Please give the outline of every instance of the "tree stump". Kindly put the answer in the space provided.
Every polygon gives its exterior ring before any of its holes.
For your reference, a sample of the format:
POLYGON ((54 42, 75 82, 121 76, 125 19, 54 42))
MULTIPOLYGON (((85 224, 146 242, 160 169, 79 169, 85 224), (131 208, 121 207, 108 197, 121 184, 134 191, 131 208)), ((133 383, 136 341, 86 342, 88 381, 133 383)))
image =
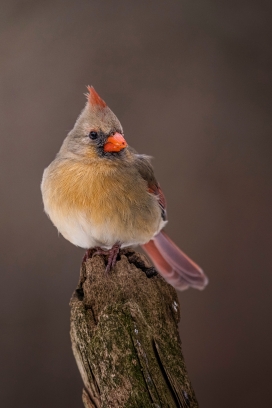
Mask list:
POLYGON ((121 251, 116 265, 110 274, 105 274, 105 256, 96 254, 82 264, 79 284, 71 299, 71 336, 73 352, 84 383, 83 400, 85 408, 113 408, 117 407, 146 408, 184 407, 197 408, 198 404, 185 367, 178 330, 178 324, 180 317, 179 305, 176 291, 158 275, 145 256, 126 248, 121 251))

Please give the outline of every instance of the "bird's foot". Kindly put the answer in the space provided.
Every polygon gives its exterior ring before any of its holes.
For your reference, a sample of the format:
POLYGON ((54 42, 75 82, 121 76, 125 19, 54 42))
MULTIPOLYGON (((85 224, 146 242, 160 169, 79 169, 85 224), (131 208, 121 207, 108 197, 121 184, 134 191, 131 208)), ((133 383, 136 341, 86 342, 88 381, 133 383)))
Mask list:
POLYGON ((115 266, 118 254, 119 254, 120 248, 121 247, 120 243, 115 243, 109 250, 105 250, 99 247, 95 247, 95 251, 93 255, 104 255, 108 256, 108 260, 105 273, 109 273, 111 269, 115 266))

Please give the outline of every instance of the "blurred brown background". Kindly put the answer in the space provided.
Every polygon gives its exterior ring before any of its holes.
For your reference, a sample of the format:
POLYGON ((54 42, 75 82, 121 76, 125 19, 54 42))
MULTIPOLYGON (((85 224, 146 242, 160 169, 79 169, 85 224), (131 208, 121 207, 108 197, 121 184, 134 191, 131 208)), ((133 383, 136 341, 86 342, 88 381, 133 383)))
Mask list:
POLYGON ((82 407, 81 398, 82 383, 70 347, 68 302, 78 280, 80 263, 84 251, 73 246, 61 237, 44 214, 39 186, 43 170, 55 156, 67 132, 73 125, 85 102, 86 85, 92 84, 120 119, 124 127, 127 141, 139 151, 153 156, 156 173, 168 199, 169 235, 194 259, 203 267, 210 279, 210 284, 204 292, 190 290, 180 294, 182 316, 180 328, 186 362, 201 408, 253 407, 272 406, 271 387, 271 220, 271 54, 270 32, 272 7, 270 1, 229 1, 224 4, 211 0, 182 1, 174 0, 130 1, 10 0, 1 2, 0 24, 1 30, 1 122, 0 178, 1 188, 1 266, 0 405, 6 408, 70 408, 82 407))

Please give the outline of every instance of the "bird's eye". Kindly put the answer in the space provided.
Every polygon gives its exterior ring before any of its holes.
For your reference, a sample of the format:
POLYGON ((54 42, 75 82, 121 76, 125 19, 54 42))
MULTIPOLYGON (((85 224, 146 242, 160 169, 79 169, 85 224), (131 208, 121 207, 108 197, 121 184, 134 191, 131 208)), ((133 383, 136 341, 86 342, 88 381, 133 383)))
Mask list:
POLYGON ((89 134, 89 138, 92 140, 93 140, 97 139, 98 135, 99 134, 95 131, 91 131, 89 134))

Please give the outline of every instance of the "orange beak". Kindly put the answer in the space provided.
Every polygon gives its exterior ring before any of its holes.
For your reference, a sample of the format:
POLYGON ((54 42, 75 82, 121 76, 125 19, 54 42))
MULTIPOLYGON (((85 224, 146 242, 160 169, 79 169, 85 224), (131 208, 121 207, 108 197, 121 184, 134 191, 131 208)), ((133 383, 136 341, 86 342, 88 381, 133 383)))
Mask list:
POLYGON ((116 132, 113 136, 109 136, 107 139, 107 141, 104 146, 104 151, 107 152, 118 152, 127 147, 127 143, 124 138, 121 134, 116 132))

